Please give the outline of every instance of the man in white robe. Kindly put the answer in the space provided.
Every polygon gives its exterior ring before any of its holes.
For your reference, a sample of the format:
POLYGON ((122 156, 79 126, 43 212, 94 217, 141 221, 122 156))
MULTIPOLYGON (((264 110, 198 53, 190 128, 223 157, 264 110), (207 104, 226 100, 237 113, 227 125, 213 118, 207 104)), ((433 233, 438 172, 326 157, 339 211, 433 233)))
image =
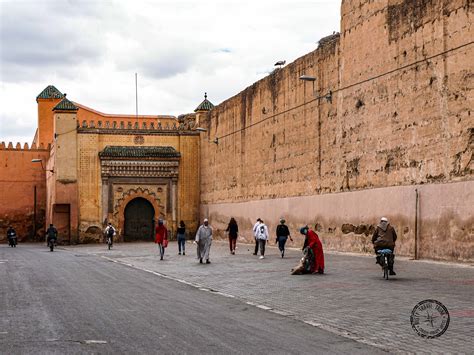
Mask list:
POLYGON ((204 219, 203 224, 199 228, 196 234, 195 240, 197 244, 197 250, 198 256, 200 263, 203 263, 203 259, 206 260, 206 265, 211 263, 209 259, 210 249, 212 242, 212 228, 209 224, 208 219, 204 219))

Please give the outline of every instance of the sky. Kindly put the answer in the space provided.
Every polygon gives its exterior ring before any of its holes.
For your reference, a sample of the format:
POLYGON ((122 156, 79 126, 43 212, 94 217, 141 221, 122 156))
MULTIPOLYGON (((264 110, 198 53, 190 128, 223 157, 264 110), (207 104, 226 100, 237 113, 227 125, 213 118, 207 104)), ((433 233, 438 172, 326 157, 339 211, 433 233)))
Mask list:
POLYGON ((284 60, 288 63, 317 48, 319 39, 340 30, 340 0, 239 0, 203 0, 199 1, 161 0, 0 0, 0 141, 25 142, 31 143, 37 126, 37 108, 36 97, 47 85, 54 85, 71 100, 105 113, 116 114, 135 114, 135 72, 138 79, 138 113, 150 115, 176 115, 193 112, 204 98, 204 92, 208 92, 208 99, 215 105, 233 96, 269 74, 274 68, 275 61, 284 60))

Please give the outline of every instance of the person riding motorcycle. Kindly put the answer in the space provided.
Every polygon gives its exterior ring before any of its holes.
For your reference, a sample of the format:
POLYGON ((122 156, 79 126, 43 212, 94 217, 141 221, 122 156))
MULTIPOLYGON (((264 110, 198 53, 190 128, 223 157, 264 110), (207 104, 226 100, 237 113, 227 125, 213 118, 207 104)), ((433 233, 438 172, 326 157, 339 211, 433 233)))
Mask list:
POLYGON ((46 232, 47 238, 47 244, 49 247, 50 241, 51 241, 55 243, 57 242, 57 237, 58 233, 57 230, 52 223, 51 223, 49 227, 46 232))
POLYGON ((7 231, 7 238, 10 246, 11 245, 15 245, 12 243, 15 243, 16 246, 16 241, 17 235, 15 229, 10 225, 7 231))
POLYGON ((395 230, 389 223, 388 219, 386 217, 382 217, 379 224, 377 226, 372 237, 372 242, 374 246, 374 249, 377 255, 376 258, 376 263, 382 265, 380 258, 382 257, 377 254, 377 251, 384 249, 390 249, 393 253, 389 255, 388 262, 388 266, 390 275, 397 275, 393 269, 394 263, 394 252, 395 244, 397 237, 395 230))

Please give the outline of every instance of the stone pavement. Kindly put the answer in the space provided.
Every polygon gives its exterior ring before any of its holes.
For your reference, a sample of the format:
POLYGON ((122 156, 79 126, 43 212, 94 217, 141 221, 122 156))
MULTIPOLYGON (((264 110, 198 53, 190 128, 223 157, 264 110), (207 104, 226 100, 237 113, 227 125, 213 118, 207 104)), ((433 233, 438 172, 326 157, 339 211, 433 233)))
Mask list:
POLYGON ((298 320, 343 336, 393 352, 426 353, 474 353, 474 269, 473 265, 446 264, 397 258, 395 264, 396 276, 387 281, 382 278, 382 272, 372 256, 326 253, 326 273, 322 275, 290 275, 290 271, 298 262, 302 252, 296 249, 287 250, 286 257, 282 260, 276 247, 269 247, 264 261, 252 255, 253 245, 239 244, 235 255, 229 255, 227 242, 214 241, 211 250, 211 264, 198 264, 195 246, 187 242, 187 256, 177 256, 177 243, 171 242, 166 251, 165 260, 160 262, 157 247, 151 243, 128 243, 116 244, 111 252, 103 245, 66 247, 66 249, 78 253, 89 253, 198 287, 205 291, 216 292, 229 297, 234 297, 252 305, 298 320), (410 325, 411 312, 416 303, 426 299, 438 300, 448 308, 451 318, 448 330, 437 339, 424 339, 417 335, 410 325))

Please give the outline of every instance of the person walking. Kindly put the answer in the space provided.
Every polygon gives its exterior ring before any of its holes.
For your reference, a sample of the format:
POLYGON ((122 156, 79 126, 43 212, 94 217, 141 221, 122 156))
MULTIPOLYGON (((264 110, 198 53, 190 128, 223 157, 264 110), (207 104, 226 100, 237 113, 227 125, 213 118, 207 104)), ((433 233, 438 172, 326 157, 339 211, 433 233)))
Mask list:
POLYGON ((265 246, 268 240, 269 235, 268 234, 268 229, 263 220, 260 221, 262 222, 258 225, 257 230, 257 238, 259 242, 260 254, 262 255, 258 258, 260 259, 264 259, 265 258, 264 253, 265 255, 265 246))
POLYGON ((259 218, 257 218, 257 220, 253 227, 253 231, 255 242, 255 247, 253 255, 257 255, 258 253, 259 244, 259 240, 257 238, 257 231, 259 226, 262 222, 263 221, 259 218))
POLYGON ((186 241, 185 234, 185 225, 184 221, 181 220, 178 227, 177 232, 178 249, 179 251, 178 255, 181 255, 181 249, 183 257, 185 254, 185 245, 186 241))
POLYGON ((165 249, 167 245, 168 241, 168 233, 167 229, 164 225, 163 219, 159 219, 158 221, 158 225, 156 228, 156 232, 155 243, 159 245, 158 246, 160 251, 160 260, 163 260, 165 249))
POLYGON ((290 232, 286 224, 284 223, 286 222, 284 218, 280 218, 280 224, 277 226, 276 231, 276 243, 278 243, 278 245, 281 255, 282 259, 284 257, 285 249, 285 245, 287 241, 288 237, 292 242, 293 240, 291 237, 290 232))
POLYGON ((235 256, 236 243, 238 236, 238 225, 235 219, 232 217, 230 221, 226 230, 226 232, 228 232, 229 243, 230 253, 235 256))
POLYGON ((212 236, 213 230, 209 223, 207 217, 203 222, 203 223, 199 228, 196 234, 195 240, 197 244, 199 261, 201 263, 203 263, 203 259, 205 259, 207 264, 211 263, 209 258, 210 254, 210 249, 212 242, 212 236))

